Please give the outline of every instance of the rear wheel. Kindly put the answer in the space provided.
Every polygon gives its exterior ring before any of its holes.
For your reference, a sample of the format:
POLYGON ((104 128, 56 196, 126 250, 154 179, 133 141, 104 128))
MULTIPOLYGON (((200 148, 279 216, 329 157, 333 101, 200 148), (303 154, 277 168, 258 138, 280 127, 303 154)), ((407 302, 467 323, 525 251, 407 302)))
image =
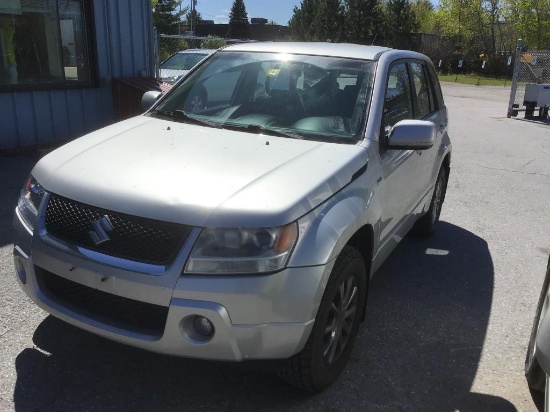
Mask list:
POLYGON ((280 377, 293 385, 301 387, 313 392, 319 392, 325 389, 335 382, 346 366, 353 348, 360 324, 365 303, 367 286, 366 271, 362 255, 354 247, 346 246, 338 257, 325 290, 311 334, 303 350, 291 358, 283 361, 278 373, 280 377))
POLYGON ((429 208, 425 215, 418 219, 413 228, 414 233, 421 236, 427 236, 433 233, 436 225, 439 220, 440 215, 446 192, 447 184, 447 170, 442 166, 439 172, 434 191, 429 208))

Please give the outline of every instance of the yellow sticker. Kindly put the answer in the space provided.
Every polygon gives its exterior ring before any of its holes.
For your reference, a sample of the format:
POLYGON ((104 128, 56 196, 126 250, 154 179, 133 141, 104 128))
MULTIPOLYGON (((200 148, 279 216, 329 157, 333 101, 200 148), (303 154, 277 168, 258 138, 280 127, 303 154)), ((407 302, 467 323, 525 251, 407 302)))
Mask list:
POLYGON ((271 69, 267 72, 267 76, 276 77, 279 75, 280 71, 280 69, 273 68, 275 69, 271 69))

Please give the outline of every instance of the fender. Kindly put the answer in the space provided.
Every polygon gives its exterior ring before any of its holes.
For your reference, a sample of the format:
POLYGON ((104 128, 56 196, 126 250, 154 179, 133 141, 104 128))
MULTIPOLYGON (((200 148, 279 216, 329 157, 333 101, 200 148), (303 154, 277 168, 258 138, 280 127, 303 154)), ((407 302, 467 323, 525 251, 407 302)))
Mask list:
POLYGON ((311 266, 324 265, 334 260, 356 232, 368 223, 373 227, 374 235, 373 256, 376 252, 379 234, 380 208, 372 190, 367 188, 376 186, 369 184, 370 177, 365 173, 327 201, 298 220, 299 228, 299 239, 291 258, 288 266, 311 266))

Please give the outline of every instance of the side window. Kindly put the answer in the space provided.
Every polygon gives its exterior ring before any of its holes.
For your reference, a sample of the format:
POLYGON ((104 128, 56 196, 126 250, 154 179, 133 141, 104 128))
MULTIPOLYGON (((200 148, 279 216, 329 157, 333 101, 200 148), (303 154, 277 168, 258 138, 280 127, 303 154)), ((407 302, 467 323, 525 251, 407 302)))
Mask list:
POLYGON ((434 97, 434 110, 437 110, 444 106, 443 94, 442 93, 437 74, 434 69, 432 65, 428 65, 428 70, 434 97))
POLYGON ((384 108, 384 126, 386 132, 398 122, 405 119, 413 119, 413 111, 411 90, 407 68, 407 64, 403 62, 393 65, 390 69, 386 90, 384 108))
POLYGON ((433 105, 430 100, 429 86, 423 66, 421 63, 413 62, 411 65, 411 70, 414 87, 414 93, 416 106, 415 107, 415 119, 421 119, 430 114, 433 110, 433 105))

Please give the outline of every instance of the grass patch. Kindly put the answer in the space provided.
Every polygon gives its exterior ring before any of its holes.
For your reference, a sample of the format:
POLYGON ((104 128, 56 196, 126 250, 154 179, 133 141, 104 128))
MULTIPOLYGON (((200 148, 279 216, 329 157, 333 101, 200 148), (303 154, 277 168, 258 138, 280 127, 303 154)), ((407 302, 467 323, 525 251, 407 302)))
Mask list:
POLYGON ((440 81, 450 82, 454 82, 462 84, 466 84, 486 86, 510 86, 512 82, 510 80, 491 78, 485 77, 481 77, 474 75, 459 74, 457 78, 456 74, 449 75, 439 74, 440 81))

